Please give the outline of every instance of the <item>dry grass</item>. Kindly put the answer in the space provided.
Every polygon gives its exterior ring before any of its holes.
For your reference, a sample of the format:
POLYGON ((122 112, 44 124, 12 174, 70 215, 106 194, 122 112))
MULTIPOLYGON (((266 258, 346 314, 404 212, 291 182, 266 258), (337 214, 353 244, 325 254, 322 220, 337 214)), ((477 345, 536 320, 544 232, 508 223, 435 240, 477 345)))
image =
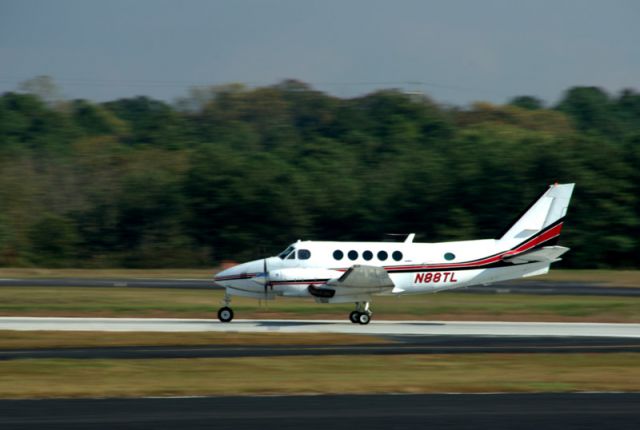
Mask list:
MULTIPOLYGON (((373 302, 374 318, 380 319, 541 321, 640 322, 640 297, 498 295, 440 293, 431 295, 390 297, 376 297, 373 302)), ((214 318, 222 297, 220 290, 166 289, 46 287, 1 287, 0 292, 0 316, 79 316, 137 317, 214 318)), ((256 300, 234 297, 233 305, 237 318, 346 319, 352 305, 335 305, 317 304, 307 299, 278 299, 261 308, 256 300)))
POLYGON ((530 280, 569 282, 580 282, 600 284, 604 286, 635 287, 640 287, 640 271, 636 270, 552 270, 546 275, 534 278, 530 280))
POLYGON ((0 362, 0 398, 11 398, 210 395, 317 393, 383 393, 392 392, 415 393, 443 392, 636 391, 640 390, 640 353, 619 354, 499 354, 376 356, 276 357, 216 359, 96 360, 45 359, 37 360, 15 360, 0 362))
POLYGON ((320 333, 314 334, 262 333, 207 332, 201 333, 124 332, 40 331, 15 331, 5 330, 0 332, 0 350, 5 349, 67 348, 102 347, 129 346, 184 346, 235 345, 356 345, 390 343, 390 340, 376 336, 320 333))

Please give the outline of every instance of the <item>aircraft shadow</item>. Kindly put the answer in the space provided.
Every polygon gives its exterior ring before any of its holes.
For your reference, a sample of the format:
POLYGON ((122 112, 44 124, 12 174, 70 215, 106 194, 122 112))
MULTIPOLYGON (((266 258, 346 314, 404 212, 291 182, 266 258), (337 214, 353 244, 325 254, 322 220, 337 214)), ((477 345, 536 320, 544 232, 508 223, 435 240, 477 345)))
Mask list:
POLYGON ((407 322, 409 323, 405 323, 405 325, 418 326, 442 326, 446 325, 446 323, 426 322, 407 322))
POLYGON ((255 324, 260 327, 287 327, 304 326, 327 325, 333 325, 337 323, 339 324, 344 323, 339 321, 333 322, 326 322, 320 321, 316 322, 308 321, 255 321, 255 324))
MULTIPOLYGON (((255 321, 255 324, 260 327, 285 327, 308 326, 316 326, 344 325, 351 325, 351 323, 347 321, 278 321, 255 321)), ((403 324, 415 326, 444 326, 446 323, 424 322, 408 322, 403 324)), ((386 321, 383 320, 378 323, 383 323, 386 321)))

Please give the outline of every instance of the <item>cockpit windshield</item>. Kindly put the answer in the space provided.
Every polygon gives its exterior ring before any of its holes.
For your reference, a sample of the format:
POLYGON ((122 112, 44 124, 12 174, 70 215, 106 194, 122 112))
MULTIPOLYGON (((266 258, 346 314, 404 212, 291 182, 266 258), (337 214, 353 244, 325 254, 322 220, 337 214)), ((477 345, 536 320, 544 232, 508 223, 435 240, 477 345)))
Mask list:
POLYGON ((279 254, 278 255, 279 258, 284 260, 285 259, 292 253, 294 252, 294 246, 288 246, 284 251, 279 254))

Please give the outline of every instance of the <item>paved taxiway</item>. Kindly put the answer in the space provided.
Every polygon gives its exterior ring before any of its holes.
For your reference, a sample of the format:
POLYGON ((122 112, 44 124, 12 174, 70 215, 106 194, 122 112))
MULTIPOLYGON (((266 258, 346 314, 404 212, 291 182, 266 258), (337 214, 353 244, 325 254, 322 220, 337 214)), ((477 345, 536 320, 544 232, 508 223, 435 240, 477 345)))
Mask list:
POLYGON ((583 394, 495 394, 359 395, 171 398, 114 399, 0 400, 0 429, 88 429, 92 430, 120 428, 135 429, 254 429, 338 429, 445 428, 450 430, 477 428, 535 430, 610 429, 623 430, 640 428, 640 394, 610 393, 587 393, 583 394))
MULTIPOLYGON (((640 287, 622 287, 601 285, 594 283, 562 282, 519 281, 517 282, 508 282, 485 286, 475 286, 453 290, 452 293, 501 294, 565 295, 596 296, 617 296, 640 297, 640 287)), ((106 279, 84 278, 5 278, 0 280, 0 287, 16 286, 29 287, 104 287, 133 288, 166 288, 189 289, 219 289, 211 280, 193 279, 106 279)))
POLYGON ((0 317, 0 330, 45 330, 138 332, 201 332, 205 331, 232 332, 328 333, 366 334, 377 335, 452 335, 477 336, 504 336, 625 337, 640 338, 640 324, 586 323, 528 322, 474 322, 452 321, 372 321, 368 326, 332 320, 235 320, 230 323, 221 323, 216 320, 195 319, 141 318, 73 318, 51 317, 0 317))
POLYGON ((373 343, 366 345, 258 345, 168 346, 142 346, 22 349, 0 350, 0 360, 57 358, 74 359, 131 359, 265 357, 316 356, 331 356, 441 354, 494 353, 603 353, 640 352, 640 339, 632 338, 527 337, 449 336, 387 336, 394 343, 373 343))

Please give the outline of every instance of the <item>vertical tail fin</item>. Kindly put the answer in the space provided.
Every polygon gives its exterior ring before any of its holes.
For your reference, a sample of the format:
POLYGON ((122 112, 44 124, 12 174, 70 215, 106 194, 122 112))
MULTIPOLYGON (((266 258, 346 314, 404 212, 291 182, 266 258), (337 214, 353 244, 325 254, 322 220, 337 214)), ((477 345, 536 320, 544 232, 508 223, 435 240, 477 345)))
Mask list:
POLYGON ((568 184, 558 184, 552 185, 536 200, 532 204, 516 221, 509 226, 499 240, 518 243, 523 241, 563 219, 566 214, 567 210, 575 184, 572 183, 568 184))

